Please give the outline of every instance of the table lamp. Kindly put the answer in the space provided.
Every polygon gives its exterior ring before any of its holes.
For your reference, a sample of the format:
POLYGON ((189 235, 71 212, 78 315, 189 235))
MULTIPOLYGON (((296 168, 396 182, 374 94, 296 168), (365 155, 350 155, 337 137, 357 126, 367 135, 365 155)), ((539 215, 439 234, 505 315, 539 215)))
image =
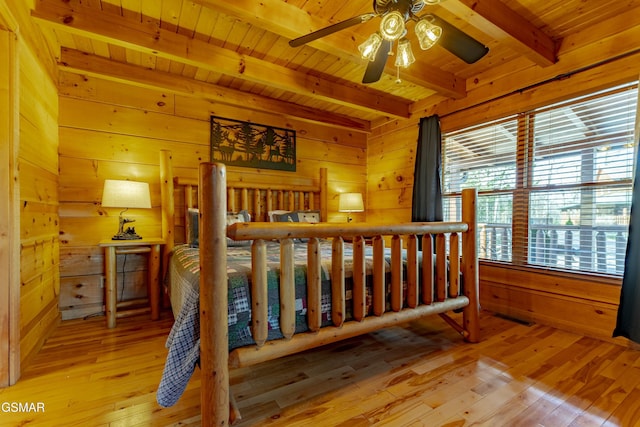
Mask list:
POLYGON ((113 207, 124 208, 119 215, 119 226, 118 233, 112 237, 112 240, 130 240, 143 239, 135 231, 134 227, 128 227, 127 230, 122 229, 126 223, 134 222, 135 220, 124 218, 123 213, 130 208, 151 208, 150 195, 149 187, 148 183, 123 180, 105 180, 103 192, 102 203, 102 207, 113 207))
POLYGON ((339 206, 338 208, 339 212, 347 212, 347 222, 351 222, 352 220, 350 213, 357 212, 363 212, 364 210, 363 198, 361 193, 341 193, 339 196, 339 206))

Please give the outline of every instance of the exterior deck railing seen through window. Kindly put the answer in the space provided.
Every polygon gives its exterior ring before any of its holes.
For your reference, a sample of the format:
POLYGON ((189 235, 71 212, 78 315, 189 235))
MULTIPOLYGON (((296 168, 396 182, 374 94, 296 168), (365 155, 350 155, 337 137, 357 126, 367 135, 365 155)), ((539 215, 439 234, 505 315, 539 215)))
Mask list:
MULTIPOLYGON (((567 270, 588 271, 598 273, 619 275, 623 273, 628 231, 628 225, 586 226, 568 225, 534 224, 529 227, 527 260, 524 264, 567 270)), ((511 224, 479 223, 478 227, 479 233, 479 257, 486 260, 512 262, 511 238, 511 224)))

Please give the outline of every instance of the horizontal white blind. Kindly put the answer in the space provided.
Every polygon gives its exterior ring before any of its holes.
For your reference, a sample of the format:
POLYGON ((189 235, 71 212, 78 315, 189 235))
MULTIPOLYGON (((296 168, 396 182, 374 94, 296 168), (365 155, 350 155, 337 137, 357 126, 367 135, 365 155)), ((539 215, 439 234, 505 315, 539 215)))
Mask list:
POLYGON ((506 119, 452 133, 446 134, 444 140, 444 193, 458 193, 465 188, 477 188, 478 191, 515 188, 517 128, 517 122, 515 116, 506 119))
POLYGON ((447 134, 444 139, 443 161, 444 189, 445 198, 443 209, 445 218, 460 220, 460 191, 465 188, 477 188, 479 192, 477 205, 479 229, 479 256, 486 259, 511 261, 512 193, 516 186, 516 157, 518 125, 516 116, 447 134))
POLYGON ((546 267, 614 274, 622 274, 626 244, 631 196, 634 150, 634 127, 637 99, 637 85, 628 85, 615 89, 556 105, 531 113, 533 126, 533 156, 530 167, 532 171, 529 191, 528 228, 528 263, 546 267))
POLYGON ((463 188, 476 187, 479 191, 478 209, 479 251, 481 258, 510 262, 519 265, 536 265, 556 269, 584 271, 618 275, 622 273, 628 228, 634 157, 634 125, 637 105, 638 87, 636 82, 500 120, 445 134, 443 154, 443 184, 445 220, 458 220, 460 207, 459 195, 463 188))

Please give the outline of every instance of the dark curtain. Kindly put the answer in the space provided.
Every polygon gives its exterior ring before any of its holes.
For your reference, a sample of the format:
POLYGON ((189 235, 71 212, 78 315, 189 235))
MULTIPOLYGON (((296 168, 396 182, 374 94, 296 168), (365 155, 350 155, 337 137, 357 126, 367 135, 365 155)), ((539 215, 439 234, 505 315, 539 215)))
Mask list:
POLYGON ((420 119, 419 134, 417 144, 412 201, 412 222, 443 221, 442 204, 441 175, 441 134, 439 117, 436 115, 420 119))
POLYGON ((640 174, 638 170, 640 166, 640 150, 636 149, 635 171, 630 216, 629 229, 621 294, 617 317, 617 323, 613 333, 614 337, 619 336, 623 336, 640 343, 640 174))

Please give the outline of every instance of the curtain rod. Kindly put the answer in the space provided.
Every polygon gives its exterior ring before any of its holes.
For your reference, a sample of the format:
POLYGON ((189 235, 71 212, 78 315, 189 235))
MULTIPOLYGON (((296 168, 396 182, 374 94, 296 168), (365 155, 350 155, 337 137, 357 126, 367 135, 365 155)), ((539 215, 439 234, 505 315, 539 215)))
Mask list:
POLYGON ((449 116, 481 106, 517 94, 521 94, 526 91, 551 83, 567 79, 575 75, 624 58, 630 56, 640 53, 640 48, 612 57, 577 69, 564 73, 555 76, 539 82, 520 88, 499 96, 481 102, 440 116, 440 118, 445 118, 449 116))

